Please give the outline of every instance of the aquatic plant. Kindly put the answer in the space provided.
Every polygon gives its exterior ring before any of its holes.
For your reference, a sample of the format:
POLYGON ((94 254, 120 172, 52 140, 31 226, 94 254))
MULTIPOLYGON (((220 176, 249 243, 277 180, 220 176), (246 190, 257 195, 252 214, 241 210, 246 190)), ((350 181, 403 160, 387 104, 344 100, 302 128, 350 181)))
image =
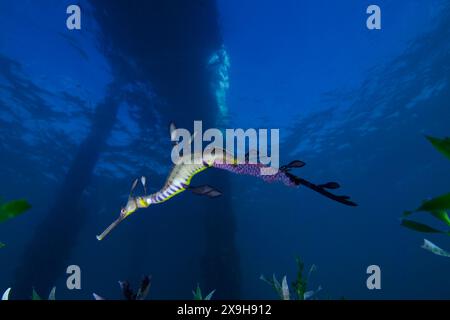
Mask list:
MULTIPOLYGON (((0 223, 4 222, 17 216, 25 212, 31 208, 31 205, 25 200, 22 199, 18 200, 14 200, 0 205, 0 223)), ((4 243, 0 242, 0 248, 6 247, 4 243)))
MULTIPOLYGON (((122 291, 123 297, 124 295, 125 300, 145 300, 149 292, 149 291, 151 284, 151 276, 144 276, 144 277, 141 282, 140 286, 136 294, 131 287, 128 281, 119 281, 119 285, 122 291)), ((94 299, 97 300, 106 300, 106 299, 99 295, 95 293, 93 293, 94 299)))
POLYGON ((450 253, 442 249, 430 241, 426 239, 424 239, 424 242, 422 246, 420 247, 431 252, 436 255, 447 257, 450 257, 450 253))
MULTIPOLYGON (((125 300, 145 300, 148 295, 151 284, 151 276, 144 276, 140 284, 139 290, 135 293, 131 287, 128 281, 119 281, 119 285, 122 291, 125 300)), ((204 297, 203 296, 199 285, 198 283, 195 292, 193 289, 194 300, 211 300, 212 297, 216 290, 212 291, 204 297)), ((43 300, 33 287, 31 298, 33 300, 43 300)), ((48 300, 56 300, 55 295, 56 287, 53 287, 48 296, 48 300)), ((3 294, 1 300, 9 300, 9 296, 12 288, 8 288, 3 294)), ((93 296, 95 300, 107 300, 99 295, 93 292, 93 296)))
POLYGON ((2 300, 9 300, 9 296, 11 289, 12 288, 9 288, 3 293, 1 301, 2 300))
MULTIPOLYGON (((125 300, 144 300, 148 295, 151 283, 151 276, 145 276, 141 282, 140 287, 137 293, 132 290, 129 282, 125 281, 118 281, 121 288, 123 296, 124 296, 125 300)), ((211 291, 207 296, 203 297, 199 284, 197 284, 197 288, 192 291, 195 300, 210 300, 215 292, 215 290, 211 291)), ((107 300, 99 295, 93 292, 94 299, 97 300, 107 300)))
POLYGON ((430 136, 426 136, 427 140, 440 152, 450 160, 450 139, 449 137, 442 139, 437 138, 430 136))
MULTIPOLYGON (((448 210, 450 210, 450 193, 446 193, 430 200, 424 201, 422 203, 419 207, 411 211, 405 211, 402 218, 401 225, 415 231, 425 233, 433 233, 450 235, 450 230, 442 230, 431 227, 427 225, 407 218, 414 213, 421 212, 429 213, 433 217, 443 223, 447 228, 450 227, 450 219, 448 215, 448 210)), ((429 136, 426 136, 427 140, 441 153, 450 160, 450 138, 441 139, 429 136)), ((421 247, 437 255, 450 257, 448 253, 428 240, 424 239, 424 243, 421 247)))
POLYGON ((194 300, 211 300, 212 297, 216 290, 215 289, 213 290, 208 294, 204 297, 202 296, 202 292, 198 283, 196 289, 192 291, 194 298, 194 300))
POLYGON ((272 279, 268 279, 263 275, 260 276, 260 280, 264 281, 272 287, 278 296, 282 300, 306 300, 310 299, 323 289, 320 285, 316 290, 307 291, 307 283, 310 276, 312 272, 316 271, 316 266, 313 264, 310 268, 306 277, 304 274, 304 263, 300 258, 296 258, 297 268, 297 275, 296 279, 292 284, 293 292, 289 287, 286 274, 283 278, 281 282, 276 278, 275 273, 272 277, 272 279))
MULTIPOLYGON (((145 276, 141 282, 140 287, 137 293, 134 293, 128 281, 119 281, 120 288, 121 288, 123 296, 124 296, 125 300, 144 300, 148 295, 151 284, 151 276, 145 276)), ((192 291, 195 300, 211 300, 212 297, 216 290, 212 291, 204 297, 198 283, 196 289, 192 291)), ((95 300, 106 300, 105 298, 93 292, 93 296, 95 300)))
MULTIPOLYGON (((32 292, 31 300, 43 300, 35 290, 33 287, 32 292)), ((56 300, 55 295, 56 287, 53 287, 50 292, 48 298, 48 300, 56 300)), ((11 288, 9 288, 3 293, 1 301, 2 300, 9 300, 9 295, 11 291, 11 288)))
POLYGON ((3 222, 19 215, 31 208, 31 205, 25 200, 22 199, 18 200, 14 200, 1 205, 0 208, 0 222, 3 222))
MULTIPOLYGON (((36 292, 34 288, 32 290, 32 300, 43 300, 40 295, 36 292)), ((48 300, 56 300, 55 295, 56 287, 53 287, 50 292, 48 298, 48 300)))

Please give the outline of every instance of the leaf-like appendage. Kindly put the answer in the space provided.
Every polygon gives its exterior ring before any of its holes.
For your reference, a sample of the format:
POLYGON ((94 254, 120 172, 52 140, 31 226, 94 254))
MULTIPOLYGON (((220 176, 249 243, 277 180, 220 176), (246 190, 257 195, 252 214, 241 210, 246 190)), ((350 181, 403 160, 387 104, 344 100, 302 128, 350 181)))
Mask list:
POLYGON ((199 284, 197 284, 197 287, 195 291, 192 291, 194 298, 194 300, 203 300, 201 290, 199 284))
POLYGON ((449 210, 450 208, 450 193, 448 193, 423 202, 422 205, 415 211, 427 211, 429 212, 443 210, 449 210))
POLYGON ((421 223, 411 220, 403 219, 401 225, 405 227, 413 230, 418 232, 429 233, 442 233, 444 234, 448 232, 446 232, 433 228, 425 224, 421 223))
POLYGON ((32 292, 32 300, 42 300, 41 298, 37 293, 33 287, 32 292))
POLYGON ((282 294, 283 300, 290 300, 290 294, 286 276, 284 276, 282 280, 281 289, 282 287, 282 294))
POLYGON ((25 200, 15 200, 4 204, 0 207, 0 222, 2 222, 15 217, 23 213, 31 208, 31 205, 25 200))
POLYGON ((9 288, 3 293, 1 301, 2 300, 9 300, 9 296, 11 289, 12 288, 9 288))
POLYGON ((446 138, 442 139, 429 136, 426 136, 427 140, 440 152, 449 159, 450 159, 450 138, 446 138))
POLYGON ((53 287, 50 292, 48 298, 48 300, 56 300, 55 294, 56 288, 57 287, 53 287))
POLYGON ((211 300, 212 297, 216 290, 215 289, 209 293, 204 299, 205 300, 211 300))
POLYGON ((424 244, 420 247, 431 252, 434 254, 441 256, 448 257, 450 257, 450 253, 442 249, 430 241, 426 239, 424 239, 424 244))

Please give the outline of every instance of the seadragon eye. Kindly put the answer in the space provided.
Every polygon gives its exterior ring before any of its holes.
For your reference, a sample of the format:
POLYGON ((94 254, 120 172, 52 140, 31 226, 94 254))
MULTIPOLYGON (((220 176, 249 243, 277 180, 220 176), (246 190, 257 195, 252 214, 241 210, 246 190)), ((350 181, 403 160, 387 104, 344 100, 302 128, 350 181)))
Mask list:
POLYGON ((121 210, 121 215, 125 215, 126 214, 126 210, 127 209, 123 208, 121 210))

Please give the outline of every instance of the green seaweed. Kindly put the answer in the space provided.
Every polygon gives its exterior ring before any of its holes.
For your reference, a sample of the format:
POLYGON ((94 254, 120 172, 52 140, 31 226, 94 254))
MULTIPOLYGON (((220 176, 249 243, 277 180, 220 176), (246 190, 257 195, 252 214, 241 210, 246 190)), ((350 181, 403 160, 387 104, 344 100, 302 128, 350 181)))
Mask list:
POLYGON ((216 290, 211 291, 211 292, 204 297, 202 296, 202 292, 200 287, 198 283, 196 289, 192 291, 194 298, 194 300, 211 300, 212 297, 216 290))
POLYGON ((449 232, 442 231, 431 227, 425 224, 414 221, 413 220, 403 219, 401 223, 401 225, 405 227, 413 230, 418 232, 427 233, 434 233, 449 234, 449 232))
POLYGON ((437 138, 430 136, 425 136, 428 141, 440 152, 449 159, 450 159, 450 138, 447 138, 449 137, 443 139, 437 138))
MULTIPOLYGON (((431 199, 422 202, 422 204, 417 209, 410 211, 404 211, 401 225, 415 231, 430 233, 441 233, 450 235, 450 232, 441 231, 421 223, 406 219, 405 218, 417 212, 425 212, 429 214, 433 217, 444 223, 448 226, 450 226, 450 219, 446 210, 450 210, 450 192, 431 199)), ((425 136, 430 143, 440 152, 450 159, 450 138, 441 139, 429 136, 425 136)))
POLYGON ((439 196, 427 201, 424 201, 420 207, 415 210, 415 211, 419 212, 420 211, 425 211, 430 212, 442 210, 449 210, 450 208, 450 193, 447 193, 440 196, 439 196))
POLYGON ((311 266, 307 275, 304 275, 304 264, 302 260, 298 257, 296 258, 297 268, 297 275, 296 280, 292 282, 293 294, 291 294, 291 291, 287 283, 287 278, 285 275, 280 283, 274 274, 270 280, 266 279, 264 275, 260 275, 260 279, 270 285, 277 294, 280 300, 289 300, 293 298, 295 300, 303 300, 307 299, 315 294, 322 289, 319 287, 317 291, 307 291, 307 286, 308 280, 312 272, 316 271, 316 266, 314 265, 311 266))
POLYGON ((42 300, 41 298, 35 290, 33 287, 32 292, 32 300, 42 300))
MULTIPOLYGON (((4 204, 0 205, 0 223, 15 217, 23 213, 31 208, 31 206, 26 200, 20 199, 22 200, 14 200, 4 204)), ((0 249, 6 246, 4 244, 0 242, 0 249)), ((0 202, 2 200, 1 196, 0 198, 0 202)))
POLYGON ((14 200, 4 204, 0 206, 0 222, 3 222, 10 219, 15 217, 25 212, 31 208, 31 206, 26 200, 20 199, 22 200, 14 200))
MULTIPOLYGON (((433 217, 442 222, 448 227, 450 226, 450 219, 447 211, 450 210, 450 193, 446 193, 429 200, 423 201, 419 207, 411 211, 405 211, 403 214, 403 218, 400 225, 415 231, 425 233, 437 233, 450 235, 450 231, 442 231, 434 228, 422 223, 404 218, 418 212, 424 212, 429 214, 433 217)), ((430 136, 426 136, 426 139, 440 152, 450 160, 450 138, 441 139, 430 136)))
MULTIPOLYGON (((43 300, 39 294, 38 294, 34 288, 32 290, 32 300, 43 300)), ((53 287, 50 292, 48 298, 48 300, 56 300, 55 294, 56 288, 57 287, 53 287)))
POLYGON ((202 295, 201 290, 199 285, 198 283, 195 291, 192 291, 194 298, 194 300, 202 300, 202 295))
POLYGON ((304 300, 304 295, 307 290, 307 281, 306 277, 303 276, 304 264, 301 260, 301 259, 297 257, 296 259, 297 267, 297 275, 296 279, 292 284, 298 300, 304 300))
POLYGON ((446 211, 444 210, 437 210, 439 211, 434 211, 430 213, 436 218, 440 220, 449 226, 450 226, 450 219, 446 211))
POLYGON ((194 298, 194 300, 211 300, 212 297, 215 292, 215 290, 212 291, 204 297, 202 296, 202 292, 200 287, 198 283, 195 291, 192 291, 194 298))
POLYGON ((450 209, 450 193, 447 193, 440 196, 434 198, 430 200, 424 201, 421 206, 420 206, 414 210, 410 211, 405 211, 403 215, 408 216, 414 213, 419 212, 427 212, 431 214, 435 217, 447 224, 450 225, 450 220, 446 211, 450 209))

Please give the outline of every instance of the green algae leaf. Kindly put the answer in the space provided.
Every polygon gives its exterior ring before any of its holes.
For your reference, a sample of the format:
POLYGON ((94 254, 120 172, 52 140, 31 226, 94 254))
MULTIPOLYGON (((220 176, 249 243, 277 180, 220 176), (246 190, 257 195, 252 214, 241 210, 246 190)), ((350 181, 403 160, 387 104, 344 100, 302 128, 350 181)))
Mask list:
POLYGON ((299 258, 297 256, 296 260, 297 266, 297 278, 292 284, 298 300, 304 300, 304 295, 307 290, 307 280, 303 274, 304 270, 304 265, 303 261, 299 258))
POLYGON ((425 136, 428 141, 440 152, 449 159, 450 159, 450 138, 447 138, 441 139, 429 136, 425 136))
POLYGON ((31 208, 31 206, 26 200, 20 199, 22 200, 14 200, 4 204, 0 206, 0 222, 3 222, 7 220, 15 217, 23 213, 31 208))
POLYGON ((426 211, 430 212, 444 210, 449 210, 450 208, 450 193, 447 193, 427 201, 423 202, 422 205, 415 211, 426 211))
POLYGON ((0 242, 0 249, 6 246, 4 243, 0 242))
POLYGON ((447 212, 444 210, 441 210, 437 211, 431 212, 432 215, 438 219, 445 223, 449 226, 450 226, 450 219, 447 212))
POLYGON ((203 300, 201 290, 199 284, 197 284, 197 287, 195 291, 192 291, 194 298, 194 300, 203 300))
POLYGON ((41 298, 37 293, 33 287, 32 294, 32 300, 42 300, 41 298))
POLYGON ((199 284, 197 284, 197 287, 195 291, 192 291, 192 292, 194 296, 194 300, 211 300, 212 297, 216 290, 214 290, 212 291, 203 298, 201 290, 199 284))
MULTIPOLYGON (((447 225, 450 226, 450 219, 446 210, 436 210, 438 211, 427 212, 429 213, 434 217, 443 222, 447 225)), ((406 217, 418 211, 405 211, 403 215, 405 217, 406 217)))
POLYGON ((401 225, 405 227, 413 230, 418 232, 429 233, 439 233, 448 234, 448 232, 441 231, 433 228, 429 226, 412 220, 404 219, 403 218, 401 225))
POLYGON ((296 258, 297 268, 297 276, 296 280, 291 283, 292 287, 292 291, 289 286, 287 280, 287 276, 283 276, 281 284, 274 274, 271 279, 267 279, 264 275, 261 274, 260 279, 272 287, 277 294, 281 300, 292 300, 290 299, 304 300, 305 296, 309 299, 313 296, 318 292, 322 290, 321 286, 315 291, 306 291, 307 285, 307 280, 311 274, 318 268, 313 264, 310 268, 308 273, 305 277, 304 272, 304 263, 300 258, 296 258))

